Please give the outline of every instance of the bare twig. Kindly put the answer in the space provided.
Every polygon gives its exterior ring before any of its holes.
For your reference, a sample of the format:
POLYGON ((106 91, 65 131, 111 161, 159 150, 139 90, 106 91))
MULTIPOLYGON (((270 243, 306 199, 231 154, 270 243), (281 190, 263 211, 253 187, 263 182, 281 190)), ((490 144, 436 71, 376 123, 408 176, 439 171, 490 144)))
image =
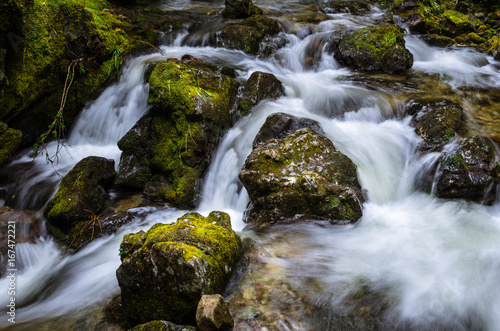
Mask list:
POLYGON ((139 40, 139 42, 146 44, 152 47, 158 51, 162 56, 165 56, 163 52, 160 52, 162 51, 153 45, 151 43, 139 40))

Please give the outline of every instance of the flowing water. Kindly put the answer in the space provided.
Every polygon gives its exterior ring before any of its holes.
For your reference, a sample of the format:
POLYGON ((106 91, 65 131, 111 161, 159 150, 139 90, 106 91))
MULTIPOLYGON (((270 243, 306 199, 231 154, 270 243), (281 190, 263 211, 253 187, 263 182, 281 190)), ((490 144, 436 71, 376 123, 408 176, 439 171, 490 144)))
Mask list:
MULTIPOLYGON (((367 15, 332 14, 331 20, 307 26, 308 32, 296 27, 296 23, 280 18, 288 31, 282 34, 288 45, 266 60, 238 51, 202 46, 207 36, 193 28, 166 38, 170 43, 160 48, 167 58, 190 54, 206 61, 236 66, 240 80, 246 79, 255 71, 271 72, 283 83, 287 95, 277 100, 262 102, 228 131, 214 156, 206 178, 199 212, 206 215, 213 210, 223 210, 231 215, 233 228, 256 245, 248 266, 243 265, 225 294, 236 318, 236 329, 253 330, 265 327, 269 330, 336 330, 397 329, 500 330, 500 322, 500 203, 489 207, 460 201, 443 200, 417 190, 414 183, 436 161, 436 155, 419 156, 414 150, 419 142, 405 114, 405 104, 413 97, 457 100, 468 110, 468 124, 472 131, 494 136, 498 133, 475 101, 500 91, 500 64, 491 58, 468 49, 441 49, 430 47, 414 36, 406 36, 407 46, 416 58, 413 68, 405 75, 362 74, 340 67, 328 51, 328 44, 317 50, 313 65, 306 60, 310 44, 349 29, 380 23, 383 13, 375 9, 367 15), (266 233, 254 233, 244 230, 243 214, 250 200, 237 176, 251 150, 252 140, 269 114, 283 112, 316 120, 337 148, 351 158, 358 168, 359 179, 367 198, 361 220, 354 225, 332 226, 321 222, 277 227, 266 233)), ((9 278, 0 279, 1 328, 16 330, 114 329, 102 323, 102 309, 119 290, 115 274, 120 262, 117 250, 124 234, 146 229, 158 222, 173 222, 186 211, 167 208, 136 208, 134 221, 123 227, 114 235, 97 239, 73 255, 64 256, 52 239, 47 236, 35 243, 17 243, 16 325, 9 323, 5 311, 9 278)), ((164 59, 157 53, 132 59, 123 70, 120 80, 84 109, 72 130, 66 147, 53 167, 40 157, 33 161, 29 153, 10 164, 31 164, 15 189, 14 207, 18 209, 41 209, 54 192, 60 179, 82 158, 94 154, 119 161, 120 151, 115 144, 147 109, 148 87, 143 78, 148 64, 164 59)), ((207 12, 223 7, 218 3, 176 1, 168 5, 180 10, 207 12)), ((290 13, 304 9, 295 3, 256 2, 260 7, 290 13)), ((48 145, 49 152, 54 153, 56 145, 48 145)))

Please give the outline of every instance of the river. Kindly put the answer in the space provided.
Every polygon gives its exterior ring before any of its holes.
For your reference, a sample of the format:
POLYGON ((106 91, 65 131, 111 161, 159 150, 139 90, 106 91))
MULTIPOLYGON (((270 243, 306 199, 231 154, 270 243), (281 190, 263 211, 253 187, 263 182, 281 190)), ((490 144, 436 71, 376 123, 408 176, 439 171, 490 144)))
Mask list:
MULTIPOLYGON (((410 125, 410 117, 405 115, 405 104, 415 95, 458 100, 467 111, 470 131, 490 136, 497 135, 487 116, 475 103, 478 94, 500 91, 500 64, 489 57, 466 48, 442 49, 428 46, 416 36, 406 35, 406 44, 416 59, 412 69, 402 75, 368 74, 342 68, 324 46, 312 67, 305 59, 307 50, 314 41, 350 28, 358 28, 381 23, 384 13, 375 8, 366 15, 330 14, 330 20, 302 28, 293 22, 280 19, 290 31, 282 36, 289 43, 270 58, 258 58, 239 51, 203 46, 204 31, 193 29, 167 36, 160 48, 165 57, 156 52, 129 60, 122 70, 119 82, 109 87, 83 110, 70 133, 67 148, 63 149, 54 167, 39 156, 16 188, 16 209, 41 209, 55 189, 60 179, 82 158, 93 155, 114 159, 118 163, 121 152, 115 144, 147 110, 148 87, 143 78, 149 63, 189 54, 206 61, 238 67, 238 78, 246 79, 255 71, 271 72, 283 83, 286 95, 278 100, 260 102, 249 115, 241 119, 228 131, 215 154, 205 180, 199 212, 206 215, 214 209, 230 213, 233 227, 242 237, 257 241, 255 255, 261 261, 254 266, 253 281, 249 281, 252 266, 242 270, 225 293, 226 300, 237 302, 244 300, 252 309, 233 306, 238 330, 255 330, 260 324, 270 330, 365 330, 369 329, 456 330, 500 330, 500 202, 491 206, 441 199, 418 190, 415 183, 436 159, 436 155, 419 156, 415 149, 420 140, 410 125), (356 224, 339 226, 326 225, 322 222, 278 227, 264 234, 244 230, 243 214, 250 200, 237 175, 251 150, 253 139, 269 114, 281 112, 317 120, 328 138, 357 165, 359 180, 367 197, 361 219, 356 224), (258 288, 278 294, 272 299, 259 299, 258 288), (297 304, 294 309, 279 309, 280 305, 297 304), (287 287, 281 292, 273 292, 272 286, 287 287)), ((1 328, 12 330, 121 330, 102 322, 103 308, 119 291, 115 273, 120 263, 118 249, 123 235, 148 228, 158 222, 172 222, 187 211, 168 208, 137 208, 134 220, 112 236, 96 239, 75 254, 64 256, 49 235, 34 243, 17 244, 16 325, 9 323, 6 317, 8 278, 0 279, 1 328)), ((181 11, 204 12, 209 8, 221 10, 222 2, 175 1, 163 6, 181 11)), ((256 2, 262 8, 291 13, 303 10, 304 6, 296 3, 256 2)), ((28 153, 9 166, 31 162, 33 156, 28 153)))

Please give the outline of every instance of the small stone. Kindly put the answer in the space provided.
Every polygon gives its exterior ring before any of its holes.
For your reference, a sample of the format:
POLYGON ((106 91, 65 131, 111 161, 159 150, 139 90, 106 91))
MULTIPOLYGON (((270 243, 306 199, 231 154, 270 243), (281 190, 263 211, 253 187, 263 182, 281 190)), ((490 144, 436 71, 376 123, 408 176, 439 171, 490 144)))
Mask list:
POLYGON ((220 294, 216 294, 212 295, 203 295, 198 305, 196 313, 196 320, 199 331, 226 330, 233 328, 234 324, 234 321, 229 311, 229 307, 220 294))

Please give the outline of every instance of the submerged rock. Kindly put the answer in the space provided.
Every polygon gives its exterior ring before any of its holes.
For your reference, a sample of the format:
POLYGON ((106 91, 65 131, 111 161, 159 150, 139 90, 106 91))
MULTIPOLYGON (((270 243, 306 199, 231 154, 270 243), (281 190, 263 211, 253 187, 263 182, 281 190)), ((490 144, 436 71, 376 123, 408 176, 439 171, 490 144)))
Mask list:
POLYGON ((389 73, 402 71, 411 68, 413 64, 413 56, 405 46, 404 34, 402 29, 395 25, 389 24, 383 24, 375 26, 364 28, 354 31, 348 32, 341 37, 337 50, 334 55, 336 60, 349 67, 366 71, 381 71, 389 73))
POLYGON ((117 277, 121 292, 123 307, 128 318, 134 322, 145 322, 153 320, 167 320, 175 323, 194 325, 197 306, 202 295, 220 293, 227 283, 241 252, 241 241, 231 228, 230 219, 226 213, 214 211, 206 218, 196 213, 189 213, 179 218, 175 224, 156 224, 147 231, 125 236, 120 247, 121 265, 117 271, 117 277))
POLYGON ((320 219, 327 219, 333 222, 354 222, 361 218, 363 198, 360 185, 357 179, 356 167, 349 158, 337 151, 329 139, 318 134, 309 128, 304 128, 294 132, 282 139, 272 139, 260 145, 254 149, 247 159, 239 175, 241 181, 249 193, 252 205, 247 215, 247 221, 251 227, 263 227, 276 222, 291 222, 297 220, 320 219))
POLYGON ((91 156, 79 161, 69 173, 63 178, 55 195, 48 203, 44 210, 44 215, 51 223, 66 232, 75 222, 80 221, 92 215, 98 214, 107 199, 107 194, 106 190, 111 186, 115 173, 114 168, 114 161, 100 157, 91 156))
POLYGON ((499 181, 499 166, 495 159, 495 148, 487 138, 479 136, 474 136, 463 141, 456 150, 450 153, 445 153, 439 162, 439 169, 435 179, 435 193, 437 197, 451 199, 463 199, 490 205, 496 200, 497 188, 499 181))
POLYGON ((196 316, 196 320, 197 326, 200 331, 208 331, 227 330, 232 329, 234 325, 234 321, 229 311, 229 307, 220 294, 215 294, 213 295, 203 295, 197 307, 196 316))
POLYGON ((161 321, 157 320, 138 325, 130 329, 129 331, 196 331, 197 329, 196 327, 187 325, 177 325, 173 323, 166 321, 161 321))
POLYGON ((284 95, 284 89, 282 84, 273 74, 260 72, 254 72, 244 84, 242 92, 239 97, 238 104, 238 109, 241 113, 241 115, 246 115, 250 109, 263 99, 277 99, 284 95))

